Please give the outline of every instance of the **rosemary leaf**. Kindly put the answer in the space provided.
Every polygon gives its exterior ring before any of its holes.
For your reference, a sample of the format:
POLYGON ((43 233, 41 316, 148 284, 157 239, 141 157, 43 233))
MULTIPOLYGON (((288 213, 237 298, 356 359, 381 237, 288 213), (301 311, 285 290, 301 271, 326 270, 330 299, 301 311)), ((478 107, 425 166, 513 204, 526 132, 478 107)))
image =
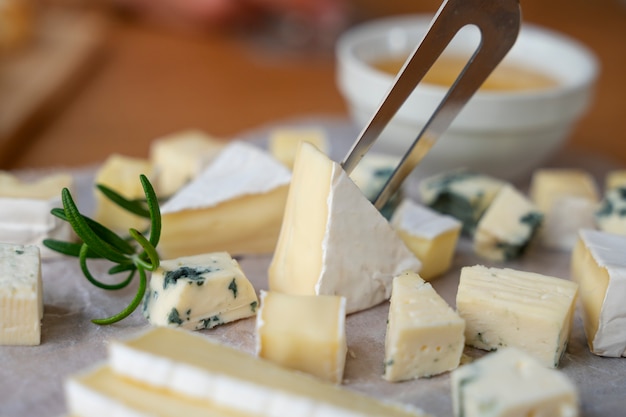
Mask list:
POLYGON ((144 202, 140 200, 130 200, 126 198, 112 189, 102 184, 97 184, 96 187, 109 199, 116 204, 129 212, 142 217, 149 218, 150 214, 149 210, 145 208, 144 202))

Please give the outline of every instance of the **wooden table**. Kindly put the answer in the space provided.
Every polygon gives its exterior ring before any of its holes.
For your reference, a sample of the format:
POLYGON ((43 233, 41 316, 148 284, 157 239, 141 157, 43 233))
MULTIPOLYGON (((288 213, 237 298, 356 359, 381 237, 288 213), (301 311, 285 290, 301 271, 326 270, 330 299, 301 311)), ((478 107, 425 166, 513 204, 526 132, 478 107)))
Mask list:
MULTIPOLYGON (((150 140, 177 130, 196 127, 222 138, 231 138, 243 131, 268 123, 307 115, 327 115, 347 117, 346 106, 336 87, 334 77, 334 59, 331 50, 314 54, 279 52, 248 37, 216 33, 191 34, 113 15, 110 20, 110 36, 106 48, 90 78, 52 118, 32 126, 21 140, 19 151, 2 168, 72 167, 99 162, 112 152, 135 156, 147 156, 150 140)), ((602 66, 594 106, 579 123, 567 144, 568 148, 602 154, 626 164, 624 114, 626 99, 626 4, 617 0, 550 0, 521 0, 524 20, 559 30, 578 39, 595 51, 602 66)), ((402 11, 435 11, 439 1, 426 1, 407 10, 406 2, 391 2, 383 10, 372 1, 360 0, 355 5, 361 18, 402 11)))

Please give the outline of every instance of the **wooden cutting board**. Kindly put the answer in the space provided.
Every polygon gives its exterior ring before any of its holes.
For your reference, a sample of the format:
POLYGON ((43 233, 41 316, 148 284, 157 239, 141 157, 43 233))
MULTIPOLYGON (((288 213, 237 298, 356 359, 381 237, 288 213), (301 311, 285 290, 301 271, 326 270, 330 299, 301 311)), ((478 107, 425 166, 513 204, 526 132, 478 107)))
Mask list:
POLYGON ((54 114, 80 85, 91 70, 104 48, 106 35, 106 19, 101 15, 70 10, 45 10, 38 16, 36 32, 32 41, 22 49, 2 58, 0 62, 0 168, 27 143, 28 139, 54 114))

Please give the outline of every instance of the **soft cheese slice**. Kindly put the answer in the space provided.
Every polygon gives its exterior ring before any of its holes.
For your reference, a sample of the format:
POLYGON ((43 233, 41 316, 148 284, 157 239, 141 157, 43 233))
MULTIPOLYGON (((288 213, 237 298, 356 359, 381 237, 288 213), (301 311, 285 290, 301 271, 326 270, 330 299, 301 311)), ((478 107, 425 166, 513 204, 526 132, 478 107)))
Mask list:
POLYGON ((165 196, 170 196, 199 174, 202 170, 225 146, 224 142, 217 139, 200 130, 193 129, 177 132, 157 139, 152 142, 150 148, 150 159, 156 171, 157 184, 155 184, 159 194, 165 196))
MULTIPOLYGON (((145 174, 148 178, 152 178, 152 166, 149 160, 141 158, 135 158, 117 154, 111 154, 96 173, 95 183, 107 186, 128 199, 140 199, 145 200, 145 194, 140 181, 140 175, 145 174)), ((96 205, 95 220, 119 233, 128 233, 129 227, 141 230, 148 225, 148 220, 129 212, 115 204, 96 189, 95 193, 96 205)))
POLYGON ((345 298, 340 296, 294 295, 261 291, 261 307, 257 315, 256 329, 257 335, 257 355, 288 368, 306 372, 333 383, 341 383, 344 371, 347 349, 345 322, 345 298))
POLYGON ((429 177, 420 182, 419 189, 421 201, 439 212, 450 215, 460 220, 463 224, 463 232, 469 235, 473 234, 479 220, 505 182, 490 176, 465 170, 456 170, 454 171, 446 172, 429 177))
POLYGON ((166 389, 188 397, 206 399, 222 406, 249 412, 259 412, 268 417, 300 416, 307 417, 339 416, 343 417, 372 416, 398 417, 403 416, 425 416, 422 412, 412 407, 388 404, 303 373, 290 370, 233 348, 218 344, 199 334, 171 328, 161 327, 150 330, 133 339, 122 342, 114 341, 109 345, 110 363, 115 372, 157 389, 166 389))
POLYGON ((161 207, 162 219, 162 232, 159 247, 163 257, 170 258, 220 251, 226 251, 232 254, 256 254, 271 253, 275 248, 281 226, 291 172, 268 153, 250 144, 242 142, 231 142, 202 173, 177 193, 161 207))
POLYGON ((436 375, 457 368, 463 351, 465 322, 437 293, 430 284, 426 282, 416 273, 408 272, 394 278, 385 341, 385 365, 384 378, 392 382, 436 375))
POLYGON ((270 132, 269 141, 269 149, 272 155, 292 170, 296 155, 301 142, 306 142, 311 144, 326 154, 328 154, 329 148, 328 140, 324 131, 316 128, 296 127, 283 127, 274 129, 270 132))
POLYGON ((594 214, 599 199, 597 187, 593 178, 587 171, 576 169, 556 169, 541 169, 534 172, 532 179, 529 194, 532 201, 544 215, 543 224, 539 234, 539 239, 543 245, 549 248, 571 251, 577 239, 578 230, 582 228, 593 228, 595 223, 594 214))
POLYGON ((428 281, 448 271, 451 265, 461 230, 461 223, 453 217, 441 214, 424 206, 420 205, 409 199, 404 199, 394 213, 391 219, 391 224, 408 247, 423 264, 420 274, 421 278, 428 281))
POLYGON ((41 320, 43 316, 43 305, 40 254, 38 247, 0 243, 0 345, 40 345, 41 325, 41 320))
POLYGON ((392 277, 406 270, 418 271, 422 264, 405 245, 386 220, 367 199, 339 165, 308 143, 303 143, 297 157, 280 236, 269 270, 269 290, 292 294, 311 295, 339 295, 347 298, 346 312, 350 313, 369 308, 390 297, 392 277))
POLYGON ((67 241, 74 240, 74 235, 70 224, 54 216, 50 212, 53 208, 62 207, 61 194, 63 188, 73 189, 74 182, 72 176, 68 174, 57 174, 46 176, 33 181, 25 181, 9 173, 0 171, 0 238, 3 242, 24 245, 35 245, 39 247, 42 259, 58 256, 57 252, 52 251, 43 245, 42 241, 48 238, 67 241))
POLYGON ((454 416, 459 417, 512 417, 523 416, 546 417, 575 417, 579 415, 579 403, 576 387, 563 372, 553 369, 547 369, 533 357, 516 348, 505 348, 452 371, 451 382, 454 416))
POLYGON ((255 290, 235 260, 226 251, 161 261, 158 269, 152 273, 149 288, 145 295, 143 309, 144 315, 152 325, 181 327, 193 330, 213 328, 218 325, 253 316, 256 312, 258 301, 255 290))
POLYGON ((626 235, 626 187, 618 187, 608 190, 605 194, 595 214, 596 223, 599 229, 603 231, 622 235, 626 235))
POLYGON ((457 310, 466 323, 465 336, 467 345, 486 350, 493 350, 508 346, 517 347, 533 355, 547 367, 557 367, 568 343, 579 285, 570 281, 540 274, 510 269, 489 268, 477 265, 462 268, 456 300, 457 310))
POLYGON ((477 226, 473 242, 473 247, 476 254, 487 259, 497 261, 506 261, 514 259, 523 254, 531 242, 542 222, 543 216, 536 206, 518 190, 512 186, 506 184, 500 190, 482 217, 477 226))
POLYGON ((590 350, 597 355, 615 357, 626 356, 626 305, 624 301, 626 297, 626 260, 624 256, 624 248, 626 248, 626 236, 617 235, 593 230, 581 230, 579 234, 580 238, 574 249, 571 261, 571 275, 573 280, 579 284, 583 323, 590 350))
POLYGON ((144 417, 148 416, 159 417, 249 417, 260 416, 255 413, 245 413, 219 406, 207 400, 200 400, 186 397, 161 389, 155 389, 120 376, 114 372, 108 365, 104 364, 72 376, 65 382, 65 394, 68 411, 73 415, 79 416, 102 417, 122 416, 127 417, 144 417))

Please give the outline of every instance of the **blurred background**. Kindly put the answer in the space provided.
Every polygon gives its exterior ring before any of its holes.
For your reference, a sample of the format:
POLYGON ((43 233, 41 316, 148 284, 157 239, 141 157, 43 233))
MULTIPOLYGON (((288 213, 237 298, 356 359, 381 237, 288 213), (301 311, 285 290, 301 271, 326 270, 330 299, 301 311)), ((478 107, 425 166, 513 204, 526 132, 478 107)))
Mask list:
MULTIPOLYGON (((266 124, 313 116, 348 119, 347 107, 336 86, 334 44, 341 32, 358 23, 385 16, 414 13, 434 13, 442 2, 431 0, 101 0, 0 0, 0 169, 71 167, 102 162, 112 151, 131 156, 146 156, 151 140, 179 130, 196 128, 226 140, 266 124)), ((592 108, 578 124, 567 143, 568 151, 597 154, 626 164, 626 130, 624 123, 626 104, 626 5, 622 0, 521 0, 523 19, 567 34, 591 48, 600 60, 601 71, 592 108)))

